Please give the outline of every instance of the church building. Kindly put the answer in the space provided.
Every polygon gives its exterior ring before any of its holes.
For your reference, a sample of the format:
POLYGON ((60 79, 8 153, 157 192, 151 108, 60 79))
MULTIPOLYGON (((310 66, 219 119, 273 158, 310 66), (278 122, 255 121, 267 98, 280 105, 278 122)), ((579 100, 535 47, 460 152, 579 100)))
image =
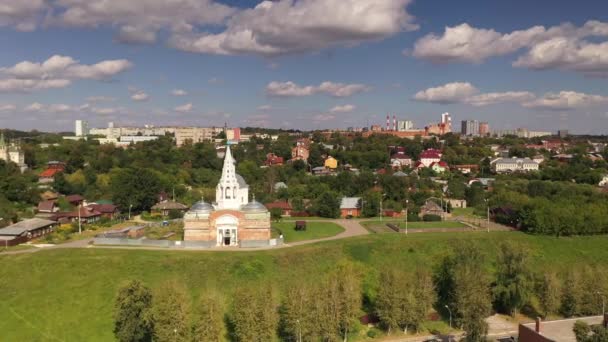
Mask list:
POLYGON ((184 242, 195 241, 202 243, 206 242, 210 246, 227 246, 260 247, 269 245, 271 234, 270 213, 263 204, 249 198, 249 186, 241 176, 236 173, 235 166, 235 161, 231 154, 231 148, 227 145, 221 178, 216 189, 216 203, 210 204, 202 200, 194 204, 184 216, 184 242))
POLYGON ((19 169, 23 172, 27 169, 27 165, 25 163, 25 156, 19 145, 14 143, 13 144, 9 144, 5 141, 4 134, 0 132, 0 160, 3 160, 7 162, 12 162, 18 165, 19 169))

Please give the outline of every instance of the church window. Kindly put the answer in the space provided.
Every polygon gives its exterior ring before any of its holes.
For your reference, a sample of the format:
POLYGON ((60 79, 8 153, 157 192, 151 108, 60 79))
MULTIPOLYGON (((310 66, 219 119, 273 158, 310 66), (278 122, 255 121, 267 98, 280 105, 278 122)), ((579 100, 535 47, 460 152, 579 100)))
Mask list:
POLYGON ((231 198, 230 191, 231 190, 230 187, 228 187, 226 188, 225 197, 226 199, 230 199, 231 198))

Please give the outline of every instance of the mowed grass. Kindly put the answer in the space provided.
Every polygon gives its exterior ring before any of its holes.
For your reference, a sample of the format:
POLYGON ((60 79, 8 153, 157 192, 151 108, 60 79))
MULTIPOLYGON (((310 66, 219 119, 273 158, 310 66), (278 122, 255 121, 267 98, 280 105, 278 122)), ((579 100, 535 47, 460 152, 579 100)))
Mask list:
POLYGON ((279 230, 283 235, 286 243, 330 237, 338 234, 344 232, 344 228, 334 223, 328 222, 307 222, 307 229, 304 231, 295 231, 295 222, 280 222, 276 223, 272 223, 273 233, 278 235, 279 230))
POLYGON ((364 291, 373 299, 378 281, 379 269, 394 267, 413 272, 418 267, 433 268, 451 249, 471 240, 487 257, 486 269, 493 273, 496 252, 502 241, 511 240, 520 242, 530 250, 531 266, 539 275, 552 270, 561 271, 589 265, 606 265, 608 261, 608 236, 561 238, 528 235, 517 232, 473 232, 468 233, 431 233, 406 236, 402 234, 377 234, 281 249, 249 252, 164 251, 101 249, 96 248, 43 250, 32 254, 0 255, 0 290, 4 297, 0 304, 0 328, 2 341, 113 341, 113 301, 118 287, 127 280, 139 279, 152 288, 169 279, 177 279, 190 289, 194 303, 203 290, 214 289, 229 299, 235 288, 242 286, 256 287, 259 282, 269 282, 275 285, 279 293, 286 293, 293 285, 305 282, 319 282, 341 259, 349 259, 358 263, 362 269, 364 291))
MULTIPOLYGON (((467 228, 467 225, 457 221, 437 221, 429 222, 417 221, 412 222, 408 222, 408 228, 415 229, 440 228, 467 228)), ((405 221, 402 220, 398 221, 388 221, 384 222, 374 221, 365 221, 361 223, 366 227, 380 229, 384 227, 388 228, 385 224, 394 224, 398 226, 404 230, 406 226, 405 221)))

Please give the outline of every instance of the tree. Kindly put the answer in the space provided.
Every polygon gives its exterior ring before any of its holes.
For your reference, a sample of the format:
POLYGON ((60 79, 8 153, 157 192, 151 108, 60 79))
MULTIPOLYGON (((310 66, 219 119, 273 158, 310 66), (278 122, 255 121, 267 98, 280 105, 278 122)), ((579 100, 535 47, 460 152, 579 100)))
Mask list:
POLYGON ((362 212, 362 216, 367 217, 374 217, 379 215, 380 210, 380 206, 381 194, 375 191, 370 190, 365 192, 361 200, 362 212))
POLYGON ((399 329, 404 326, 403 323, 405 314, 403 309, 407 307, 406 300, 406 288, 407 283, 403 273, 391 269, 381 272, 380 279, 375 305, 375 312, 381 323, 390 335, 392 329, 399 329))
POLYGON ((154 341, 189 341, 191 337, 190 324, 191 315, 190 300, 187 290, 182 284, 174 280, 172 280, 162 284, 155 292, 152 304, 151 314, 153 323, 153 335, 154 341))
POLYGON ((197 320, 195 324, 193 335, 194 341, 201 342, 218 342, 222 341, 223 325, 223 309, 221 301, 217 295, 203 294, 199 300, 197 320))
POLYGON ((462 245, 451 254, 444 258, 435 276, 435 281, 440 307, 448 306, 452 311, 456 324, 460 325, 466 332, 466 341, 484 341, 487 333, 487 324, 484 319, 491 313, 490 287, 487 275, 483 268, 484 262, 484 257, 475 245, 469 242, 462 245))
POLYGON ((337 318, 338 327, 340 336, 346 341, 352 326, 358 315, 361 304, 361 285, 359 275, 354 265, 350 262, 345 261, 338 264, 335 270, 330 276, 326 286, 329 292, 326 298, 331 306, 337 318))
POLYGON ((499 306, 514 316, 529 300, 532 294, 533 288, 533 282, 532 273, 529 268, 528 252, 520 245, 510 242, 505 242, 500 245, 497 256, 496 267, 496 285, 493 290, 495 299, 499 306))
POLYGON ((561 303, 560 313, 566 317, 571 317, 577 315, 579 311, 579 306, 581 294, 580 291, 580 282, 578 273, 573 271, 569 271, 566 276, 564 283, 562 294, 561 303))
POLYGON ((235 293, 230 321, 232 325, 232 334, 235 340, 243 342, 247 341, 271 341, 275 338, 278 319, 277 309, 273 298, 271 286, 264 286, 256 289, 250 287, 238 289, 235 293))
POLYGON ((281 208, 271 208, 270 210, 271 220, 275 222, 280 222, 282 218, 282 214, 283 212, 281 208))
POLYGON ((308 341, 317 339, 317 330, 316 302, 318 299, 316 291, 312 286, 299 283, 289 290, 284 299, 280 309, 280 330, 283 340, 290 341, 308 341))
POLYGON ((426 270, 421 268, 416 271, 412 289, 413 299, 411 303, 412 309, 411 318, 409 324, 417 331, 419 331, 421 324, 426 318, 428 313, 432 306, 436 301, 436 296, 432 276, 433 275, 426 270))
POLYGON ((317 215, 321 217, 332 218, 336 218, 340 217, 340 199, 337 193, 330 191, 324 191, 315 201, 314 206, 314 210, 317 215))
POLYGON ((118 341, 123 342, 128 342, 151 341, 152 331, 149 316, 149 312, 152 302, 152 295, 151 290, 135 279, 119 287, 115 302, 114 317, 114 334, 118 341))
POLYGON ((576 342, 603 342, 608 341, 608 330, 605 326, 601 325, 595 325, 590 327, 586 322, 582 321, 576 321, 573 328, 573 331, 576 337, 576 342))
POLYGON ((131 204, 134 211, 138 211, 149 210, 156 202, 158 194, 161 189, 159 176, 156 173, 148 169, 123 169, 111 175, 111 183, 112 197, 115 204, 126 210, 131 204))
POLYGON ((539 287, 539 293, 538 295, 541 309, 545 318, 551 313, 556 313, 559 308, 561 293, 561 289, 559 280, 556 275, 557 274, 550 272, 552 273, 545 273, 542 278, 541 283, 539 287))

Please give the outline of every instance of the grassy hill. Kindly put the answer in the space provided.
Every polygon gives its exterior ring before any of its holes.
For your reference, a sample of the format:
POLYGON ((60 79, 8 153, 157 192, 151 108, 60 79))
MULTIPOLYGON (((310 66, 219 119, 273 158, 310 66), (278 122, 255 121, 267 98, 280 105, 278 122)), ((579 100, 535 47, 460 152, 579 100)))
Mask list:
POLYGON ((70 249, 42 251, 32 254, 0 255, 0 290, 3 296, 0 302, 0 340, 13 341, 113 341, 112 326, 113 301, 117 287, 126 280, 137 278, 152 287, 167 279, 174 278, 186 284, 195 299, 205 288, 214 288, 229 297, 236 286, 254 286, 261 281, 273 282, 282 291, 299 282, 319 280, 339 259, 346 258, 358 261, 365 270, 364 289, 373 296, 379 267, 400 267, 410 271, 418 267, 433 267, 449 249, 465 240, 473 240, 488 256, 488 269, 492 271, 495 252, 500 242, 508 239, 522 242, 530 248, 534 269, 543 272, 548 269, 563 270, 585 264, 608 264, 608 236, 556 238, 511 232, 480 233, 431 233, 406 236, 402 234, 379 234, 277 250, 251 252, 161 251, 101 249, 70 249))

